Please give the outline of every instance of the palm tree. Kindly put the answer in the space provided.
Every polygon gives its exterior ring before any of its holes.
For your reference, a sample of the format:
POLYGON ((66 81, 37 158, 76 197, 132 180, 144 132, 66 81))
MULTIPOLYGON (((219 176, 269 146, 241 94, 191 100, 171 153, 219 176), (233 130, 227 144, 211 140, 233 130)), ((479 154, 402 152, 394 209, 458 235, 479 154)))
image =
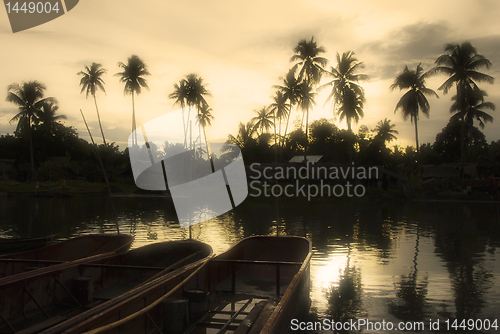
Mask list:
POLYGON ((89 67, 85 65, 85 71, 81 71, 76 74, 83 76, 80 81, 81 89, 81 93, 86 90, 86 97, 87 99, 89 94, 93 96, 94 100, 100 128, 103 139, 104 144, 107 145, 106 142, 102 126, 99 112, 98 107, 96 100, 96 91, 100 89, 105 93, 104 82, 101 76, 107 72, 107 70, 103 68, 101 64, 94 63, 89 67))
POLYGON ((396 135, 400 134, 399 133, 398 131, 394 129, 396 125, 395 124, 391 124, 391 121, 386 118, 382 121, 382 120, 378 122, 376 128, 375 126, 375 131, 378 132, 376 136, 385 142, 389 142, 397 139, 396 135))
POLYGON ((322 46, 318 47, 313 36, 309 42, 304 39, 300 41, 294 49, 295 54, 291 57, 290 61, 293 62, 298 61, 298 63, 294 65, 294 68, 301 67, 298 77, 299 81, 304 81, 313 85, 318 84, 324 71, 323 67, 327 65, 328 60, 325 58, 318 55, 325 52, 325 48, 322 46))
POLYGON ((233 144, 241 149, 242 154, 246 153, 252 146, 256 146, 257 144, 256 140, 253 137, 256 132, 256 128, 254 122, 250 121, 245 124, 241 122, 239 123, 237 136, 230 135, 229 133, 228 138, 220 151, 225 153, 223 158, 234 159, 239 153, 239 151, 235 150, 233 144))
POLYGON ((274 119, 273 124, 274 122, 274 137, 276 156, 276 163, 277 161, 277 157, 278 141, 276 133, 276 127, 277 121, 279 124, 279 129, 278 133, 281 137, 281 125, 283 117, 288 117, 290 111, 290 107, 286 104, 287 100, 283 92, 278 90, 273 98, 273 103, 269 106, 270 110, 273 114, 274 119))
MULTIPOLYGON (((199 120, 201 118, 200 111, 206 104, 208 106, 205 96, 211 96, 211 93, 206 88, 203 82, 203 78, 194 73, 190 73, 184 78, 180 80, 179 84, 174 84, 174 92, 168 95, 170 99, 175 99, 174 105, 178 104, 183 110, 186 105, 190 107, 195 106, 199 120)), ((189 113, 188 116, 188 122, 184 124, 185 142, 185 146, 187 143, 187 130, 189 126, 189 113)))
POLYGON ((307 161, 307 151, 309 139, 308 134, 308 128, 309 110, 316 104, 314 100, 316 94, 313 90, 312 86, 306 82, 301 83, 300 88, 300 99, 299 104, 301 109, 306 116, 306 144, 304 148, 304 160, 307 161))
POLYGON ((352 88, 347 85, 343 90, 340 101, 338 109, 339 120, 342 121, 345 117, 348 130, 348 132, 352 134, 352 127, 351 125, 353 120, 357 124, 360 118, 364 117, 364 113, 363 109, 365 100, 364 95, 352 88))
POLYGON ((63 119, 67 119, 67 116, 62 114, 60 115, 55 115, 58 111, 59 107, 56 101, 52 100, 48 100, 50 101, 45 101, 42 105, 35 123, 41 123, 41 127, 45 129, 48 133, 53 134, 55 129, 62 126, 62 124, 58 122, 63 119))
MULTIPOLYGON (((466 114, 467 102, 467 89, 477 87, 476 82, 485 82, 493 84, 494 78, 486 74, 476 71, 481 68, 489 68, 492 64, 487 58, 482 55, 478 54, 476 49, 468 41, 461 44, 447 44, 445 47, 445 54, 439 56, 435 62, 437 66, 430 71, 431 74, 444 74, 450 76, 437 90, 442 90, 445 95, 451 87, 455 84, 457 93, 457 102, 464 118, 466 114)), ((466 129, 465 128, 466 122, 462 118, 461 156, 462 172, 465 152, 465 141, 464 141, 466 129)))
MULTIPOLYGON (((127 64, 120 62, 117 65, 123 69, 123 71, 115 74, 116 76, 120 76, 120 81, 125 83, 124 91, 124 95, 131 94, 132 98, 132 105, 133 109, 132 118, 132 133, 136 128, 135 107, 134 94, 140 95, 142 87, 149 89, 146 81, 142 76, 150 75, 144 62, 136 55, 132 55, 132 56, 128 58, 127 64)), ((135 145, 137 145, 137 138, 135 138, 135 145)))
MULTIPOLYGON (((205 140, 205 142, 207 145, 207 151, 208 149, 208 143, 206 135, 206 125, 211 126, 211 122, 214 118, 215 117, 211 114, 212 108, 209 107, 208 103, 204 102, 201 106, 198 112, 198 121, 201 126, 202 127, 205 140)), ((210 152, 207 153, 210 155, 210 152)))
POLYGON ((458 96, 456 95, 451 99, 455 101, 451 107, 450 112, 455 114, 451 117, 450 121, 461 121, 466 124, 461 127, 466 130, 461 132, 461 142, 465 142, 465 137, 469 134, 473 127, 474 120, 479 121, 479 125, 483 130, 486 122, 493 122, 493 117, 483 110, 488 109, 494 111, 496 106, 490 102, 484 102, 484 97, 488 95, 486 92, 481 90, 476 86, 473 88, 468 88, 465 92, 465 100, 467 104, 464 109, 458 100, 458 96))
POLYGON ((32 125, 35 121, 44 103, 54 101, 56 100, 50 97, 44 98, 45 85, 37 81, 29 81, 21 84, 15 83, 8 86, 8 91, 6 101, 13 103, 19 107, 19 111, 10 121, 9 123, 18 122, 16 132, 20 134, 26 130, 28 131, 28 135, 30 148, 31 171, 32 175, 33 180, 35 175, 32 136, 32 125))
POLYGON ((418 131, 418 121, 420 112, 429 118, 430 105, 425 95, 438 97, 437 93, 425 86, 425 80, 430 72, 426 73, 423 73, 423 68, 418 64, 416 70, 409 70, 406 65, 405 68, 395 79, 394 83, 390 87, 391 90, 400 89, 400 90, 409 89, 401 98, 397 104, 395 110, 401 109, 403 114, 403 119, 406 121, 409 117, 412 123, 413 121, 415 126, 416 147, 417 153, 419 152, 418 131))
POLYGON ((343 53, 341 57, 339 53, 337 53, 337 67, 332 66, 330 70, 325 73, 334 79, 321 86, 320 89, 330 86, 332 87, 332 91, 328 97, 326 102, 331 101, 334 109, 338 108, 343 102, 344 91, 350 90, 354 91, 356 97, 358 95, 360 100, 364 101, 364 90, 358 83, 366 80, 370 77, 364 74, 358 74, 357 72, 364 67, 363 63, 358 61, 358 59, 354 57, 354 52, 350 51, 343 53))
POLYGON ((284 96, 289 102, 289 110, 286 124, 284 133, 281 145, 283 148, 287 132, 289 122, 291 114, 292 106, 296 104, 300 98, 301 92, 300 83, 298 79, 296 78, 295 73, 296 72, 295 68, 291 68, 287 74, 286 78, 283 79, 284 84, 283 86, 277 85, 273 87, 281 91, 284 96))
POLYGON ((253 117, 252 120, 256 129, 260 128, 261 132, 261 136, 264 132, 264 130, 269 130, 274 124, 273 119, 272 121, 273 116, 273 112, 271 111, 269 107, 265 106, 258 110, 254 110, 257 114, 257 116, 253 117))

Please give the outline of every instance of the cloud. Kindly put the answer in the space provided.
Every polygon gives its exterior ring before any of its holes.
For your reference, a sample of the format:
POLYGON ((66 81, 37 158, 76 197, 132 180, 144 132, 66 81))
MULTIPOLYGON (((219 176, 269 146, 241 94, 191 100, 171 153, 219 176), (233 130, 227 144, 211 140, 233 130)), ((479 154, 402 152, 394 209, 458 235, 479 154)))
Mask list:
POLYGON ((452 40, 452 31, 449 25, 444 22, 431 23, 425 22, 420 22, 409 25, 393 30, 382 39, 368 42, 361 46, 360 52, 371 55, 378 61, 374 64, 370 64, 371 75, 372 79, 382 80, 395 77, 406 65, 413 68, 420 62, 426 71, 435 64, 434 62, 438 55, 442 53, 444 45, 452 40))

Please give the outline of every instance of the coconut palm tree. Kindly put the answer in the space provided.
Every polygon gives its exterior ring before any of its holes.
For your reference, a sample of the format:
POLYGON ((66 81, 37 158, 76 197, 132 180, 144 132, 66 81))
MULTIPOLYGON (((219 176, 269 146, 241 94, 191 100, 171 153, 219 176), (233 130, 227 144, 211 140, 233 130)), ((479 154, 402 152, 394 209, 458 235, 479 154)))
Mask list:
POLYGON ((57 102, 53 100, 48 100, 50 101, 45 101, 42 105, 37 118, 35 122, 37 124, 42 124, 39 126, 49 133, 54 135, 54 131, 63 125, 59 121, 67 118, 67 116, 62 114, 56 115, 59 109, 57 102))
POLYGON ((363 63, 358 61, 358 59, 354 57, 354 52, 350 51, 343 53, 341 57, 339 53, 337 53, 337 63, 336 67, 331 67, 330 71, 326 71, 326 75, 333 78, 331 81, 319 87, 319 89, 323 89, 331 85, 332 90, 326 101, 327 102, 331 101, 334 110, 342 104, 344 92, 349 89, 352 90, 359 99, 364 101, 364 89, 358 84, 362 81, 366 81, 369 77, 365 74, 359 74, 358 71, 364 68, 363 63))
POLYGON ((257 131, 255 125, 253 121, 250 121, 245 124, 241 122, 239 124, 237 137, 229 134, 227 139, 221 150, 221 152, 225 153, 223 158, 232 159, 236 157, 239 153, 239 151, 235 150, 233 145, 234 145, 240 148, 243 155, 252 147, 257 145, 257 142, 254 137, 257 131))
POLYGON ((104 144, 107 145, 106 142, 101 122, 100 116, 96 99, 96 91, 100 89, 105 93, 104 82, 101 76, 108 71, 101 66, 103 65, 93 62, 89 69, 85 64, 85 71, 81 71, 76 74, 83 76, 81 77, 80 83, 81 89, 81 93, 86 92, 86 97, 87 99, 89 94, 93 96, 94 100, 100 128, 103 139, 104 144))
POLYGON ((19 107, 19 111, 15 116, 11 118, 10 123, 18 122, 16 131, 20 136, 24 131, 28 131, 28 136, 30 149, 31 177, 34 179, 35 174, 32 135, 32 127, 44 103, 49 102, 55 102, 55 99, 50 97, 44 98, 45 85, 37 81, 29 81, 21 84, 14 83, 8 86, 8 91, 6 101, 13 103, 19 107))
POLYGON ((396 140, 399 133, 398 131, 394 129, 396 125, 395 124, 391 124, 391 121, 386 118, 385 119, 378 122, 376 128, 375 126, 375 131, 377 132, 376 136, 385 142, 389 142, 393 140, 396 140))
POLYGON ((391 90, 400 89, 398 90, 409 89, 401 98, 396 105, 395 112, 399 109, 401 109, 403 118, 406 121, 409 117, 415 126, 416 148, 418 154, 419 151, 418 132, 418 121, 420 113, 422 113, 427 117, 429 117, 430 106, 426 96, 434 96, 438 97, 437 93, 425 86, 425 81, 430 72, 426 73, 423 72, 423 68, 418 64, 415 70, 409 70, 406 65, 405 68, 395 79, 394 83, 390 87, 391 90))
MULTIPOLYGON (((132 105, 133 109, 132 116, 132 133, 136 129, 135 106, 134 96, 141 94, 141 88, 149 89, 146 81, 143 77, 150 74, 147 69, 146 65, 137 55, 133 55, 128 58, 127 64, 120 62, 118 64, 119 67, 123 69, 123 71, 115 74, 116 76, 120 76, 120 81, 125 83, 124 92, 125 95, 130 94, 132 97, 132 105)), ((137 145, 137 139, 135 136, 135 145, 137 145)))
POLYGON ((299 81, 295 75, 296 72, 295 67, 289 70, 286 76, 283 80, 284 84, 282 85, 277 85, 273 87, 281 91, 284 96, 289 102, 289 110, 286 124, 284 133, 281 145, 283 148, 287 132, 289 122, 291 114, 292 106, 296 104, 299 100, 301 93, 301 89, 299 81))
POLYGON ((318 47, 316 42, 313 36, 309 42, 304 39, 300 41, 294 49, 295 54, 291 57, 290 61, 293 62, 298 61, 298 63, 294 65, 294 69, 301 67, 298 77, 299 81, 304 81, 314 86, 319 82, 324 71, 323 67, 327 65, 328 60, 325 58, 318 55, 325 52, 325 48, 322 46, 318 47))
POLYGON ((360 118, 364 117, 364 113, 363 109, 365 100, 364 95, 360 94, 360 92, 354 89, 347 85, 343 90, 339 104, 338 109, 339 120, 341 121, 345 118, 349 133, 353 134, 352 127, 352 120, 357 124, 360 118))
MULTIPOLYGON (((202 127, 205 140, 205 142, 207 145, 207 152, 208 150, 208 143, 206 135, 206 125, 211 126, 211 122, 214 118, 215 117, 211 114, 212 108, 209 107, 208 103, 204 102, 201 106, 198 112, 198 121, 201 126, 202 127)), ((210 155, 210 152, 207 153, 210 155)))
POLYGON ((273 117, 273 113, 268 106, 265 106, 258 110, 254 110, 257 114, 257 116, 253 117, 252 120, 256 129, 260 128, 261 132, 261 136, 264 132, 264 131, 268 131, 270 128, 274 126, 273 117))
MULTIPOLYGON (((169 96, 170 99, 175 99, 174 105, 179 105, 183 110, 186 105, 190 108, 193 106, 197 109, 198 120, 201 118, 200 111, 204 105, 208 105, 205 96, 211 96, 211 93, 207 90, 203 81, 203 78, 194 73, 190 73, 184 78, 180 80, 179 84, 174 84, 174 91, 169 96)), ((189 120, 190 116, 188 113, 188 121, 184 123, 185 145, 187 144, 187 130, 189 126, 189 120)))
POLYGON ((281 127, 282 119, 288 116, 290 112, 290 108, 287 104, 287 99, 283 93, 283 92, 278 90, 273 98, 273 103, 269 106, 270 110, 273 114, 274 119, 273 124, 274 122, 274 138, 276 154, 276 162, 277 160, 277 152, 278 146, 277 131, 276 127, 279 123, 278 136, 281 136, 281 127))
MULTIPOLYGON (((494 78, 486 74, 479 72, 478 69, 491 67, 491 63, 487 58, 482 55, 478 54, 476 49, 468 41, 461 44, 447 44, 445 47, 445 54, 439 56, 435 62, 437 66, 428 73, 433 74, 444 74, 450 76, 437 90, 442 90, 445 95, 454 84, 456 86, 457 96, 456 100, 459 104, 462 111, 461 115, 465 117, 468 104, 466 99, 468 95, 466 91, 470 88, 474 89, 477 85, 477 82, 484 82, 493 84, 494 78)), ((463 119, 462 125, 461 152, 461 157, 462 171, 464 162, 465 148, 465 144, 464 140, 466 129, 466 123, 463 119)))
POLYGON ((493 117, 484 111, 488 109, 494 111, 496 106, 490 102, 484 102, 484 97, 488 95, 486 92, 481 90, 476 86, 473 88, 468 88, 465 92, 465 100, 467 104, 464 109, 458 99, 458 95, 456 95, 451 99, 455 101, 451 107, 450 112, 455 114, 451 117, 450 121, 457 121, 459 120, 465 124, 465 131, 462 131, 461 136, 461 142, 465 142, 465 137, 469 134, 473 127, 474 120, 479 121, 479 125, 483 130, 486 122, 493 122, 493 117))
POLYGON ((309 110, 316 104, 314 100, 316 94, 313 90, 313 87, 305 81, 300 84, 300 96, 299 105, 301 109, 306 116, 306 133, 305 131, 306 139, 306 144, 304 148, 304 160, 307 160, 307 151, 309 139, 308 134, 308 128, 309 110))

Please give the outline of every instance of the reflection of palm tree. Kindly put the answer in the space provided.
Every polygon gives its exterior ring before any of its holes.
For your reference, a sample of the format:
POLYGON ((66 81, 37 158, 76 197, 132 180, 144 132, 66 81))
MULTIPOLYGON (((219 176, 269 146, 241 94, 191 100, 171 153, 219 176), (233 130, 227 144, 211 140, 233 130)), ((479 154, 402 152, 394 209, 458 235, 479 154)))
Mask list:
POLYGON ((273 119, 272 121, 273 116, 273 112, 268 108, 270 107, 265 106, 258 110, 254 110, 257 114, 257 116, 253 117, 252 120, 256 129, 260 128, 261 132, 261 136, 264 132, 264 131, 268 131, 274 124, 273 119))
POLYGON ((485 304, 484 296, 492 286, 494 276, 490 269, 484 269, 484 258, 476 255, 485 251, 485 241, 480 235, 471 211, 466 205, 462 210, 457 210, 446 225, 439 226, 436 232, 436 245, 437 253, 441 255, 446 262, 448 271, 450 275, 454 292, 456 313, 454 318, 463 319, 477 318, 485 304))
MULTIPOLYGON (((437 89, 442 91, 445 95, 455 83, 457 92, 457 100, 458 108, 461 109, 462 116, 465 116, 465 110, 467 107, 467 89, 477 87, 476 82, 486 82, 491 84, 495 81, 493 77, 477 71, 479 69, 484 67, 489 69, 491 62, 485 57, 477 53, 476 49, 468 42, 464 42, 461 44, 447 44, 445 47, 445 54, 441 55, 435 62, 437 66, 430 71, 431 74, 444 74, 450 77, 437 89)), ((462 171, 464 162, 465 150, 465 130, 466 122, 462 120, 461 151, 461 155, 462 171)))
POLYGON ((426 276, 422 283, 418 284, 418 275, 417 262, 419 250, 420 231, 417 224, 415 251, 413 262, 413 267, 410 273, 406 276, 401 275, 401 281, 395 284, 397 292, 396 293, 397 298, 389 304, 389 312, 402 320, 421 320, 425 318, 426 300, 428 281, 426 276))
POLYGON ((401 108, 404 120, 410 118, 411 122, 414 122, 415 127, 416 147, 417 153, 419 152, 418 131, 418 120, 420 112, 429 117, 430 105, 425 95, 433 95, 439 97, 433 90, 426 87, 425 84, 425 80, 429 74, 427 73, 423 73, 423 69, 419 64, 415 71, 411 70, 406 66, 402 73, 397 76, 394 82, 390 87, 391 90, 400 89, 400 90, 409 89, 401 98, 397 104, 394 112, 401 108))
POLYGON ((355 267, 350 266, 351 247, 349 243, 348 250, 347 263, 343 274, 340 279, 338 287, 333 287, 327 293, 328 305, 329 303, 328 312, 329 316, 337 321, 343 321, 351 319, 356 319, 359 315, 362 305, 362 291, 361 272, 355 267))
POLYGON ((37 81, 28 81, 30 82, 25 82, 21 85, 15 83, 8 86, 8 92, 6 101, 13 103, 19 107, 19 112, 10 121, 9 123, 18 122, 16 131, 20 134, 25 131, 27 131, 29 140, 32 179, 34 176, 34 162, 32 136, 32 125, 35 121, 44 103, 54 101, 56 100, 52 98, 44 98, 45 85, 37 81))
MULTIPOLYGON (((135 94, 140 95, 142 87, 149 89, 146 81, 142 76, 150 75, 144 62, 136 55, 132 55, 132 56, 128 58, 127 64, 119 61, 118 66, 124 70, 114 75, 120 76, 120 81, 125 83, 124 92, 126 94, 131 94, 132 98, 133 113, 132 114, 132 133, 136 128, 135 105, 134 98, 135 94)), ((135 138, 135 145, 137 145, 137 138, 135 138)))
POLYGON ((91 67, 85 66, 85 71, 81 71, 77 74, 82 76, 80 83, 82 87, 81 92, 86 91, 86 98, 89 94, 93 96, 94 100, 100 128, 104 143, 106 146, 106 142, 101 122, 98 108, 95 95, 97 90, 100 89, 105 93, 104 84, 104 80, 100 77, 108 71, 102 67, 102 64, 92 63, 91 67))
POLYGON ((397 139, 396 135, 399 134, 397 130, 394 129, 396 125, 395 124, 391 124, 391 121, 386 118, 382 121, 378 122, 376 128, 375 126, 375 131, 378 132, 376 136, 385 142, 389 142, 393 140, 397 139))

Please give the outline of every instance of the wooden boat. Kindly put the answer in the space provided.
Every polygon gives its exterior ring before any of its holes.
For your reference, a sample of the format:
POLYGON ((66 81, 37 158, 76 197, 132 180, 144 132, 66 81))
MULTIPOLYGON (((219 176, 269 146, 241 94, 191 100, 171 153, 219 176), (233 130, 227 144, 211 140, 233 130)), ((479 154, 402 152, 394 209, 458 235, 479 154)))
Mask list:
POLYGON ((47 267, 56 264, 73 261, 111 252, 124 252, 129 249, 134 239, 133 236, 126 234, 90 234, 68 239, 39 249, 0 256, 0 281, 10 276, 23 273, 29 270, 33 270, 47 267))
POLYGON ((111 305, 116 297, 129 296, 147 281, 153 281, 164 276, 173 277, 187 268, 195 268, 208 260, 212 255, 212 250, 210 246, 201 242, 192 240, 155 243, 125 253, 98 259, 94 261, 68 265, 61 269, 34 274, 28 273, 21 279, 8 282, 0 282, 0 300, 4 301, 0 306, 0 319, 4 321, 0 326, 0 333, 6 332, 13 333, 37 333, 65 320, 70 320, 85 311, 89 311, 103 303, 110 301, 107 305, 111 305))
POLYGON ((0 238, 0 255, 26 251, 40 248, 45 246, 53 239, 52 235, 47 237, 22 238, 0 238))
POLYGON ((311 242, 305 238, 289 236, 258 236, 244 239, 224 253, 212 259, 205 264, 196 268, 187 269, 175 277, 164 277, 148 283, 129 297, 124 297, 113 303, 104 304, 90 314, 83 313, 81 318, 74 318, 72 322, 66 322, 42 332, 43 334, 68 333, 139 333, 162 332, 162 327, 167 333, 174 328, 176 333, 207 333, 208 328, 217 328, 219 333, 230 331, 237 334, 248 333, 283 333, 285 328, 290 328, 291 319, 305 314, 309 308, 310 266, 312 251, 311 242), (189 303, 189 311, 190 326, 182 323, 186 316, 182 303, 189 303), (171 304, 178 304, 179 308, 172 311, 171 304), (179 299, 188 295, 189 301, 179 299))

